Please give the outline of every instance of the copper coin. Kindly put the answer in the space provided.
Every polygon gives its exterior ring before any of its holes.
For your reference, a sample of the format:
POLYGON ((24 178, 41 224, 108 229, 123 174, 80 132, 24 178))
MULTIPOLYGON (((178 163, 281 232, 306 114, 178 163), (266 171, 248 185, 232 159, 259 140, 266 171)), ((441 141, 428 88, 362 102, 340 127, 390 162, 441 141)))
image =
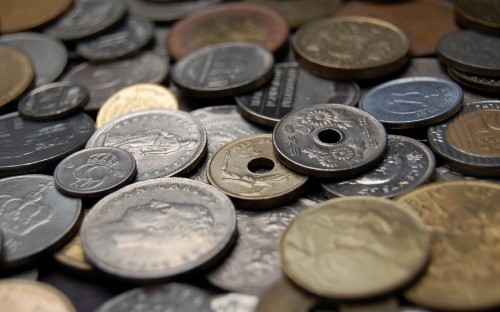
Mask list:
POLYGON ((254 312, 274 312, 278 311, 297 312, 306 312, 310 311, 319 303, 320 298, 310 293, 305 291, 296 285, 287 278, 283 277, 274 283, 263 292, 259 298, 259 302, 254 312))
POLYGON ((467 28, 470 28, 482 32, 499 35, 500 33, 500 2, 496 0, 477 0, 473 1, 467 0, 455 0, 455 6, 456 18, 457 22, 467 28))
POLYGON ((31 85, 35 77, 35 72, 33 64, 30 58, 24 53, 17 49, 8 47, 0 47, 0 107, 1 107, 20 97, 31 85))
POLYGON ((454 20, 454 13, 453 6, 443 1, 431 0, 415 0, 411 1, 402 1, 387 3, 380 3, 357 1, 350 1, 345 3, 339 10, 335 11, 335 16, 343 16, 354 15, 372 17, 387 21, 399 27, 409 36, 411 43, 410 54, 413 56, 422 56, 435 54, 435 46, 440 37, 444 35, 458 30, 454 20))
POLYGON ((284 17, 275 11, 263 5, 243 3, 228 3, 210 7, 193 14, 179 21, 172 27, 167 39, 167 48, 170 54, 173 59, 180 59, 193 51, 206 46, 219 43, 232 42, 249 42, 258 44, 265 48, 271 52, 275 52, 281 48, 286 42, 288 38, 288 25, 284 17))

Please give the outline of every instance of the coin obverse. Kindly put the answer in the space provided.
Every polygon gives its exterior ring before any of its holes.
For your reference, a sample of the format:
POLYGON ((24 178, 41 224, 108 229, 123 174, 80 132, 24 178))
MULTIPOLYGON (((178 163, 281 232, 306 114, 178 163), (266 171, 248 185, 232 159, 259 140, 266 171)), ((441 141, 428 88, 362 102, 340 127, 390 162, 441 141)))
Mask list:
POLYGON ((258 303, 258 297, 254 296, 237 293, 226 293, 228 294, 216 295, 211 298, 210 306, 213 312, 254 312, 255 308, 258 303))
POLYGON ((125 187, 105 197, 95 205, 84 220, 80 234, 85 254, 90 262, 98 269, 117 278, 138 282, 147 282, 165 280, 210 264, 225 253, 234 240, 236 232, 236 216, 234 206, 228 197, 213 187, 202 182, 181 178, 163 178, 135 183, 125 187))

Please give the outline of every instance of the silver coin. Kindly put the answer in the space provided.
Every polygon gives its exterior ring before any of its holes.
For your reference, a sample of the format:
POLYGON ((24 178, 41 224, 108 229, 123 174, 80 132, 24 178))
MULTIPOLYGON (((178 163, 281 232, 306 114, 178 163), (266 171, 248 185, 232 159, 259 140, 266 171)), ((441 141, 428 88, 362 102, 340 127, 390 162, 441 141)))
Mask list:
POLYGON ((344 196, 367 195, 390 198, 406 192, 428 181, 432 175, 435 167, 435 158, 433 152, 426 146, 417 140, 404 136, 388 135, 388 149, 384 159, 375 167, 371 171, 367 172, 362 175, 346 181, 325 182, 321 184, 325 195, 329 197, 344 196))
POLYGON ((360 100, 359 107, 376 117, 380 121, 388 128, 397 129, 404 129, 422 127, 438 123, 448 118, 456 113, 460 110, 463 96, 462 89, 455 83, 447 80, 431 77, 415 77, 413 78, 405 78, 393 80, 382 84, 373 89, 369 92, 360 100))
POLYGON ((282 276, 278 249, 281 235, 293 219, 302 211, 317 203, 307 199, 300 199, 292 203, 267 211, 259 212, 237 209, 237 220, 239 236, 236 245, 228 257, 214 270, 208 274, 207 278, 213 284, 223 289, 245 293, 256 294, 260 293, 282 276))
POLYGON ((211 298, 210 306, 213 312, 253 312, 256 307, 258 303, 258 297, 250 295, 243 294, 237 293, 227 293, 229 294, 218 295, 211 298))
MULTIPOLYGON (((449 167, 443 166, 442 166, 435 168, 435 169, 433 177, 433 180, 437 182, 447 181, 462 180, 476 180, 479 178, 477 177, 467 176, 448 168, 449 167)), ((491 178, 493 179, 482 178, 490 181, 500 183, 500 179, 491 178)))
POLYGON ((235 238, 236 230, 236 214, 233 204, 227 196, 213 187, 202 182, 181 178, 164 178, 134 183, 105 197, 93 207, 83 222, 80 234, 84 251, 89 261, 102 271, 117 278, 138 282, 148 282, 165 280, 210 264, 225 253, 235 238))
POLYGON ((137 163, 137 181, 187 174, 191 171, 202 161, 207 149, 207 138, 206 133, 201 124, 192 117, 189 113, 165 109, 155 109, 153 110, 145 110, 125 115, 103 125, 89 140, 86 147, 106 146, 124 149, 133 155, 137 163))

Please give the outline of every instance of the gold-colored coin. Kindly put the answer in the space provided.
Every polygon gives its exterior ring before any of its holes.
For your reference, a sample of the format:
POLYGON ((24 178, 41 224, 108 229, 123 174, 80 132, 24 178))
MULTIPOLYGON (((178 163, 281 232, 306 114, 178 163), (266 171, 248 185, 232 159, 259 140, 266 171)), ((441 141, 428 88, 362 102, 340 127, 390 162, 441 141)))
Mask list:
POLYGON ((119 117, 136 111, 150 109, 166 109, 177 110, 179 106, 177 99, 173 93, 168 89, 160 85, 154 84, 136 84, 122 89, 113 95, 103 104, 98 113, 96 119, 96 127, 99 128, 104 124, 119 117))
POLYGON ((39 312, 76 312, 76 310, 68 298, 58 290, 47 284, 39 282, 17 279, 6 279, 0 281, 0 312, 30 312, 34 311, 39 312))
POLYGON ((265 290, 259 298, 259 302, 254 312, 274 312, 278 311, 289 312, 309 312, 314 308, 319 301, 318 297, 306 292, 295 285, 285 277, 283 277, 277 281, 265 290))
POLYGON ((289 278, 305 289, 317 295, 334 299, 360 299, 374 297, 392 292, 406 285, 425 267, 429 254, 429 236, 422 222, 399 203, 390 200, 367 196, 354 196, 334 199, 319 204, 300 214, 291 224, 283 235, 280 247, 280 254, 283 269, 289 278))
POLYGON ((17 49, 9 47, 0 47, 0 107, 5 105, 18 98, 29 88, 33 81, 35 76, 35 72, 33 64, 29 56, 17 49))
POLYGON ((404 32, 393 24, 375 18, 351 16, 322 19, 305 25, 298 29, 292 42, 293 47, 297 54, 299 63, 303 68, 315 75, 330 79, 336 79, 353 80, 378 78, 394 72, 401 68, 407 63, 410 46, 410 41, 404 32))
POLYGON ((407 204, 408 209, 418 214, 424 221, 431 236, 432 257, 429 265, 423 276, 405 293, 406 298, 420 305, 441 310, 466 311, 476 311, 500 305, 500 184, 483 181, 449 181, 430 184, 416 189, 398 198, 398 202, 407 204))

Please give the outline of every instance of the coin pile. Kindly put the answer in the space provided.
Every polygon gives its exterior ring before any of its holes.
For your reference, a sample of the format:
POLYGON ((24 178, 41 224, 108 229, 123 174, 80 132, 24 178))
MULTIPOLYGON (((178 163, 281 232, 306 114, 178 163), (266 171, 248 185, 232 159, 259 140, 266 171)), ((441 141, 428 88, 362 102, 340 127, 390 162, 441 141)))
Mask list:
POLYGON ((281 311, 473 311, 500 308, 500 205, 500 45, 497 0, 455 1, 423 0, 380 2, 324 0, 170 1, 148 0, 0 0, 0 219, 0 311, 161 311, 268 312, 281 311))

